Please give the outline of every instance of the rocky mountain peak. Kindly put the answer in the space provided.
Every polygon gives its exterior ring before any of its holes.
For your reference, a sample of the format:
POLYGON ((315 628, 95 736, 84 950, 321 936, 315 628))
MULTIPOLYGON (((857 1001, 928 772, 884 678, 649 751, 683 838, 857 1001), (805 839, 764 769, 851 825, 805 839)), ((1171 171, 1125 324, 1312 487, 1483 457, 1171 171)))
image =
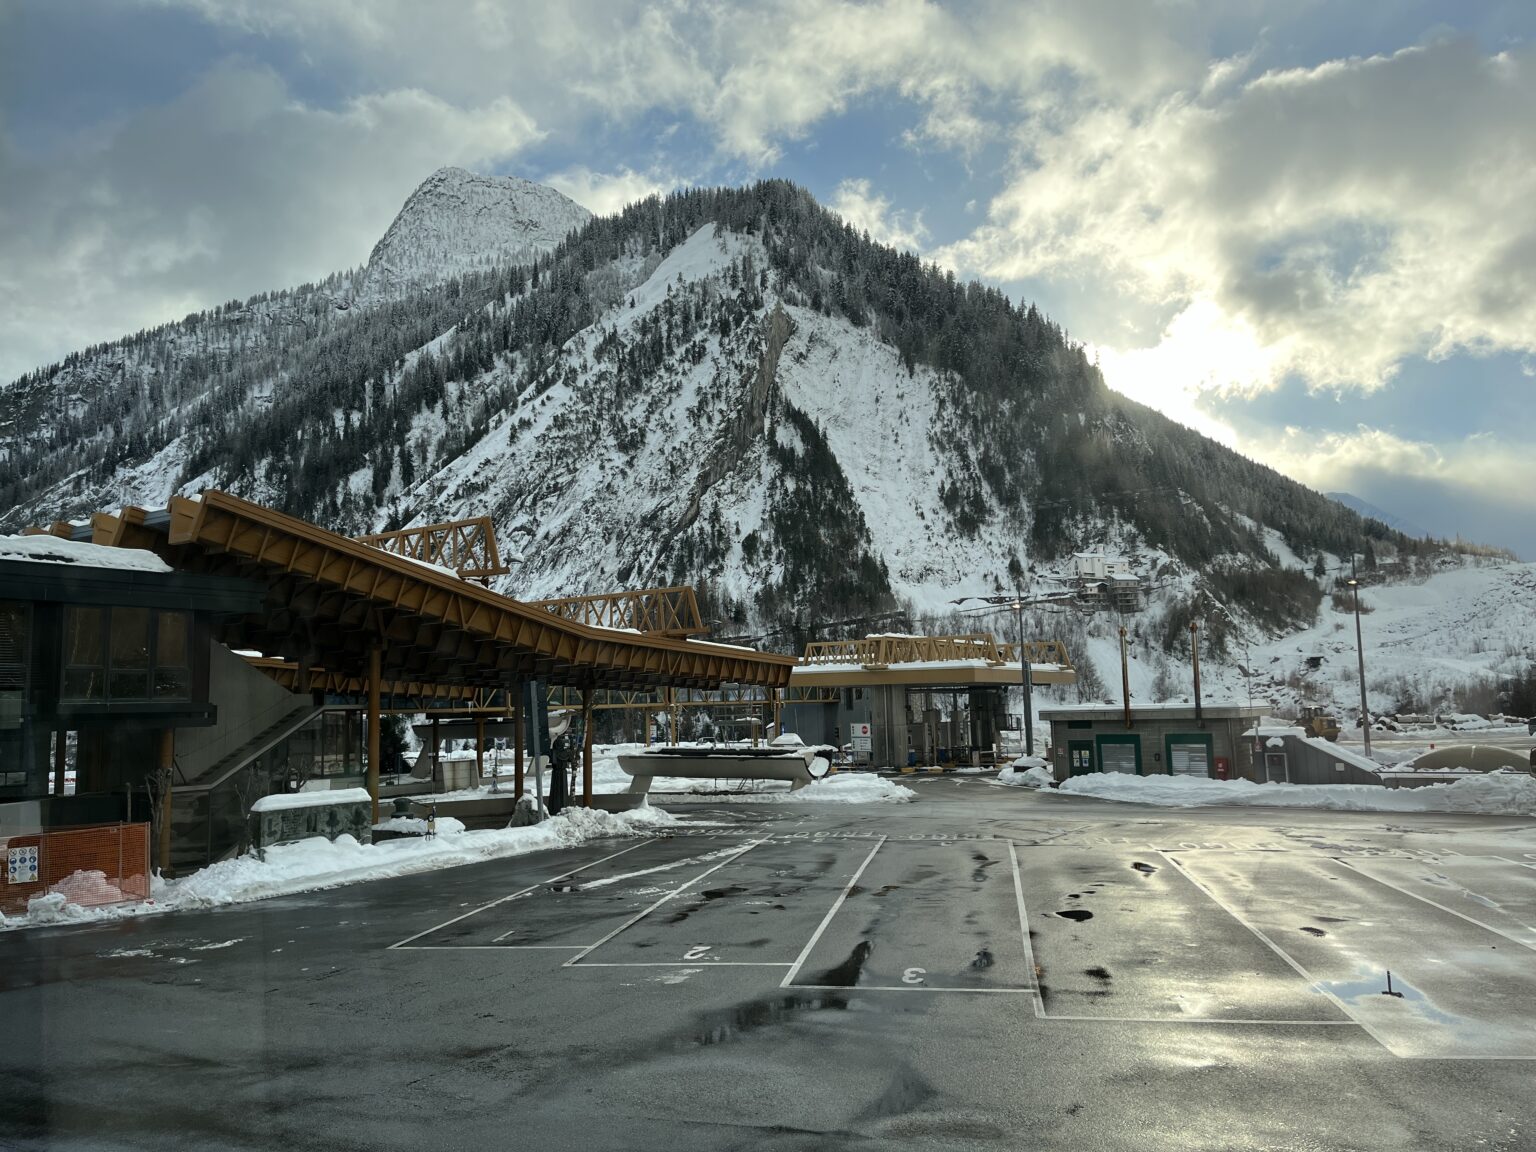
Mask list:
POLYGON ((588 222, 592 213, 552 188, 513 176, 485 176, 452 166, 437 170, 414 191, 371 254, 358 291, 363 302, 392 296, 411 287, 441 282, 462 273, 517 262, 554 248, 566 235, 588 222))

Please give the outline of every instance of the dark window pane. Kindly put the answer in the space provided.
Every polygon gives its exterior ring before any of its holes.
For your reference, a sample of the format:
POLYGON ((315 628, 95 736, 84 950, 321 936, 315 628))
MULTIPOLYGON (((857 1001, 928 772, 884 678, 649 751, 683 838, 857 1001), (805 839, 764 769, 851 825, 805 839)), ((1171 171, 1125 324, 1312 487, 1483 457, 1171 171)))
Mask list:
POLYGON ((188 650, 188 614, 180 612, 160 612, 158 616, 157 664, 178 668, 189 667, 188 650))
POLYGON ((0 688, 19 688, 23 686, 25 668, 28 661, 29 648, 28 641, 29 605, 16 602, 0 602, 0 688))
POLYGON ((71 667, 65 669, 62 696, 69 699, 103 699, 105 694, 105 676, 102 668, 71 667))
POLYGON ((110 674, 110 695, 113 700, 148 699, 148 673, 137 671, 124 671, 114 668, 110 674))
POLYGON ((148 608, 113 608, 111 616, 111 664, 114 669, 147 669, 149 665, 148 640, 149 616, 148 608))
POLYGON ((65 663, 71 665, 98 666, 103 663, 103 648, 104 610, 100 608, 71 606, 65 610, 65 663))
POLYGON ((190 699, 190 674, 189 669, 157 666, 154 675, 154 694, 156 698, 173 699, 190 699))

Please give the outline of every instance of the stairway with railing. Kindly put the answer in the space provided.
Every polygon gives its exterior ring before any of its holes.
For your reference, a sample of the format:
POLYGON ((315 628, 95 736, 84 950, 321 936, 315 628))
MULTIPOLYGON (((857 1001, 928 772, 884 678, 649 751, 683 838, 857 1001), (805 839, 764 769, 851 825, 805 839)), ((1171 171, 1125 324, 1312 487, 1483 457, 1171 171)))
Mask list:
POLYGON ((175 776, 171 800, 171 869, 178 875, 228 857, 243 842, 244 820, 240 789, 252 787, 248 775, 253 766, 260 786, 246 802, 266 793, 266 782, 284 774, 290 738, 319 718, 326 709, 305 699, 191 779, 175 776))

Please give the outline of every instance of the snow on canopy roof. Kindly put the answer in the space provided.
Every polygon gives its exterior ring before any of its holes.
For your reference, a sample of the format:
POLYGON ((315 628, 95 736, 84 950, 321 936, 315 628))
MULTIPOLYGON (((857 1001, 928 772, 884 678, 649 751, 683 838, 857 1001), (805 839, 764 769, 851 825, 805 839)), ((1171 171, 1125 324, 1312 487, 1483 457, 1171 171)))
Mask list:
POLYGON ((39 563, 66 564, 87 567, 146 572, 168 573, 173 570, 164 560, 148 550, 105 546, 43 534, 16 536, 0 536, 0 560, 18 560, 39 563))
MULTIPOLYGON (((1041 709, 1042 715, 1093 714, 1107 712, 1121 712, 1124 705, 1117 703, 1087 703, 1068 705, 1052 705, 1041 709)), ((1131 708, 1132 714, 1140 714, 1164 712, 1193 712, 1196 705, 1191 701, 1145 703, 1133 702, 1131 708)), ((1206 711, 1229 710, 1251 714, 1257 711, 1258 706, 1239 701, 1217 701, 1202 701, 1201 708, 1206 711)), ((1047 667, 1034 662, 1031 668, 1047 667)))

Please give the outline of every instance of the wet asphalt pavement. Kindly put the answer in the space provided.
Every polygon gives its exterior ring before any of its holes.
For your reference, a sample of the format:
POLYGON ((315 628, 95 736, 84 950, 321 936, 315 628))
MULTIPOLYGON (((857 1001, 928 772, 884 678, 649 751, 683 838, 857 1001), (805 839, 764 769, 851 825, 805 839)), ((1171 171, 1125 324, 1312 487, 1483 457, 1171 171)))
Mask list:
POLYGON ((669 837, 603 843, 220 910, 0 935, 0 1148, 687 1149, 1519 1150, 1536 1148, 1536 829, 1532 820, 1226 809, 1186 812, 1035 795, 972 777, 922 779, 915 805, 755 805, 657 799, 691 822, 669 837))

